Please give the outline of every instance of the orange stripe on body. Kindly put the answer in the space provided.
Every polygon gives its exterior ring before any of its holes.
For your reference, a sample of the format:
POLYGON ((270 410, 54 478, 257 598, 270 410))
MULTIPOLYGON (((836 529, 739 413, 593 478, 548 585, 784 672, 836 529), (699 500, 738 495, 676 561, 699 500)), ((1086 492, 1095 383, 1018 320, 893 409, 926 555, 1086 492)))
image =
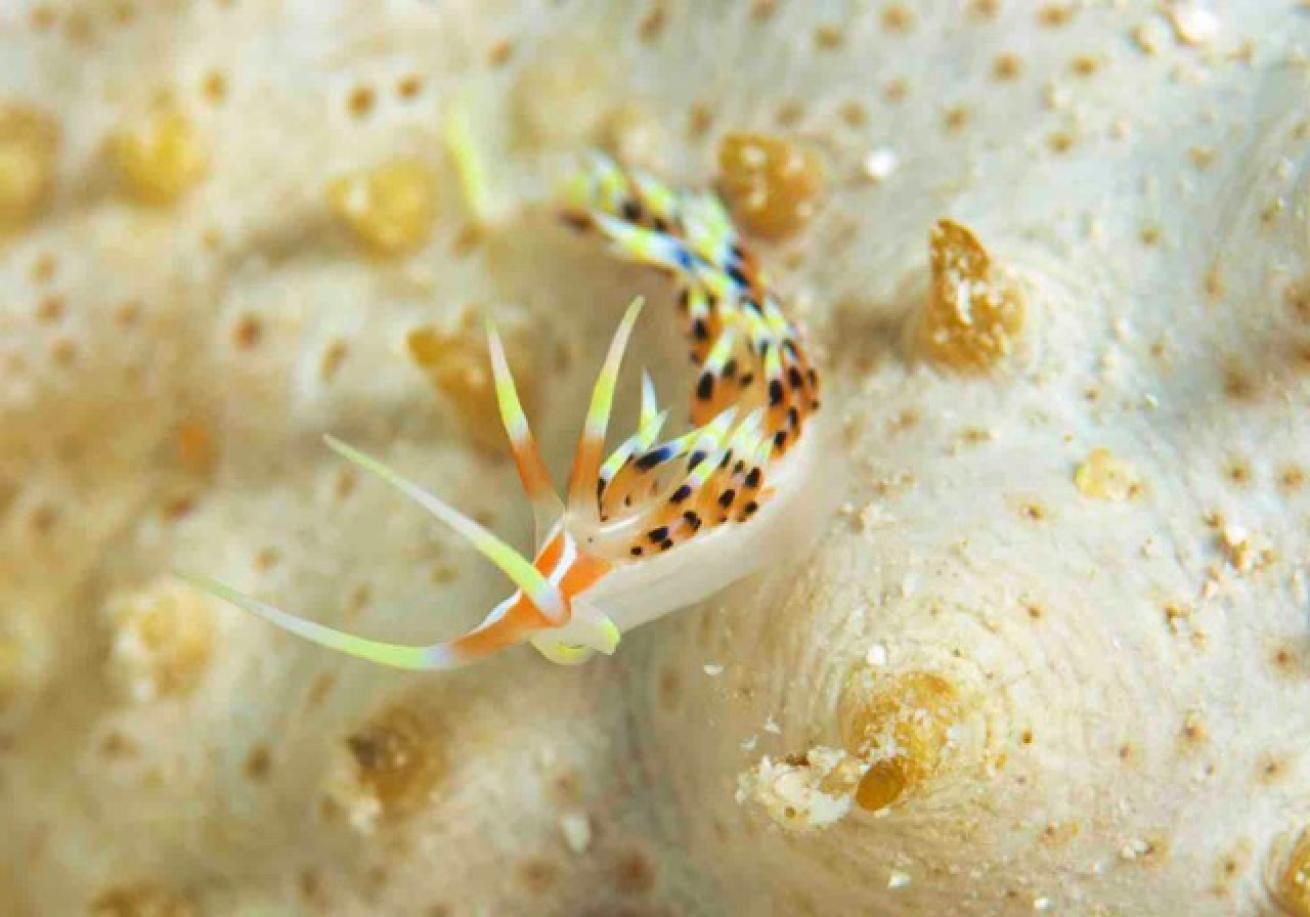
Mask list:
MULTIPOLYGON (((527 596, 521 595, 500 620, 488 627, 465 635, 451 642, 451 649, 459 658, 470 661, 480 659, 521 642, 532 633, 553 627, 527 596)), ((559 588, 567 604, 574 597, 592 586, 613 568, 606 560, 594 557, 579 556, 561 578, 559 588)), ((548 543, 537 562, 543 573, 553 570, 563 552, 563 535, 558 535, 548 543)))
POLYGON ((550 539, 543 548, 534 562, 536 568, 544 577, 550 577, 563 554, 564 546, 564 534, 560 532, 550 539))
POLYGON ((521 642, 528 634, 549 626, 549 621, 526 596, 521 595, 507 611, 502 618, 490 626, 464 635, 451 642, 450 647, 459 658, 465 660, 480 659, 521 642))
POLYGON ((568 602, 579 594, 589 588, 611 570, 612 565, 601 558, 579 555, 560 581, 559 589, 568 602))

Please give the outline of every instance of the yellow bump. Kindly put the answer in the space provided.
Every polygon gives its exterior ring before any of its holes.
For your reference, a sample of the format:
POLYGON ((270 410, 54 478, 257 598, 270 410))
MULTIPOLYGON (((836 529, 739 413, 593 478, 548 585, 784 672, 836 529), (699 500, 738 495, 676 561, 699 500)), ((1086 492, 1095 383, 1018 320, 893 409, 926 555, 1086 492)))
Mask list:
MULTIPOLYGON (((475 445, 490 452, 503 453, 506 449, 506 441, 499 415, 493 375, 482 335, 473 316, 470 312, 454 331, 432 326, 418 327, 407 334, 406 345, 410 357, 425 373, 431 382, 448 400, 475 445)), ((518 383, 518 390, 524 411, 530 416, 538 387, 530 349, 516 348, 512 337, 505 342, 510 354, 509 360, 518 383)))
POLYGON ((39 629, 40 623, 20 609, 10 616, 0 637, 0 714, 7 713, 18 707, 20 702, 35 696, 43 683, 49 667, 50 656, 48 636, 39 629))
POLYGON ((620 82, 615 78, 613 62, 616 58, 594 40, 578 37, 546 45, 522 69, 511 92, 510 100, 514 132, 519 140, 531 149, 587 147, 595 139, 600 124, 620 82))
POLYGON ((1279 875, 1273 890, 1276 901, 1293 917, 1310 917, 1310 828, 1302 832, 1279 875))
POLYGON ((1272 884, 1273 898, 1293 917, 1310 917, 1310 828, 1302 832, 1286 862, 1272 884))
POLYGON ((206 671, 215 649, 216 631, 213 608, 207 595, 172 577, 163 577, 140 590, 110 598, 106 611, 115 632, 111 660, 115 675, 136 701, 143 702, 163 697, 188 695, 196 688, 206 671))
POLYGON ((422 807, 448 770, 448 760, 442 724, 431 713, 397 702, 380 710, 345 738, 345 775, 337 774, 328 788, 332 798, 346 809, 356 827, 366 831, 371 830, 379 817, 392 819, 406 815, 422 807))
POLYGON ((358 241, 376 254, 391 256, 402 254, 417 248, 429 237, 436 212, 436 186, 431 170, 418 160, 400 159, 377 167, 337 178, 327 186, 326 195, 330 209, 349 229, 358 241))
POLYGON ((954 686, 944 678, 931 672, 913 671, 870 682, 866 671, 857 671, 843 693, 841 708, 843 742, 848 752, 873 762, 861 779, 855 793, 856 803, 866 810, 877 811, 909 796, 940 772, 947 760, 950 729, 962 719, 962 699, 954 686))
POLYGON ((21 106, 0 106, 0 230, 18 227, 37 216, 53 190, 59 137, 59 127, 50 117, 33 109, 21 106))
POLYGON ((206 155, 201 139, 188 119, 177 111, 158 111, 138 123, 126 126, 112 136, 108 145, 110 160, 126 193, 143 204, 162 205, 172 203, 189 190, 204 176, 206 165, 206 155))
POLYGON ((648 107, 634 101, 627 101, 610 111, 599 126, 601 145, 613 154, 616 160, 630 166, 638 166, 655 171, 662 171, 667 161, 668 138, 665 126, 648 107))
POLYGON ((751 133, 730 133, 723 138, 718 151, 720 190, 739 224, 744 230, 766 238, 779 239, 792 235, 812 219, 824 191, 825 181, 822 164, 814 152, 780 137, 751 133))
POLYGON ((1074 483, 1080 493, 1089 498, 1115 502, 1137 498, 1142 492, 1141 480, 1130 465, 1115 458, 1107 448, 1099 447, 1091 451, 1083 462, 1077 466, 1074 475, 1074 483))
POLYGON ((178 892, 155 882, 146 880, 113 887, 96 896, 88 905, 88 913, 94 917, 193 917, 197 912, 191 900, 178 892))
POLYGON ((893 803, 903 795, 909 783, 905 758, 894 757, 880 760, 872 764, 859 783, 855 795, 855 802, 866 811, 877 811, 885 808, 893 803))
POLYGON ((942 367, 969 372, 982 372, 993 367, 1014 350, 1024 322, 1024 305, 1018 289, 993 264, 989 254, 966 227, 948 220, 939 220, 930 233, 931 292, 918 329, 918 350, 926 360, 942 367))

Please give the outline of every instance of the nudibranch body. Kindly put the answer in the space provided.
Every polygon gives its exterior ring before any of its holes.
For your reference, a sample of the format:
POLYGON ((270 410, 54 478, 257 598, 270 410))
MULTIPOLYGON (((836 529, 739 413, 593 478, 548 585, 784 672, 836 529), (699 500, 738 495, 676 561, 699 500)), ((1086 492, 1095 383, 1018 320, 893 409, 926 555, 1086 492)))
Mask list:
POLYGON ((457 639, 421 648, 365 639, 295 616, 207 578, 190 577, 216 594, 302 637, 351 655, 405 669, 444 669, 466 664, 526 640, 554 662, 577 663, 595 651, 613 653, 621 634, 663 613, 698 601, 766 563, 780 545, 795 545, 811 507, 810 485, 819 451, 810 420, 819 407, 819 380, 797 329, 786 317, 719 200, 711 193, 678 193, 647 175, 627 171, 597 155, 591 169, 571 182, 565 216, 573 225, 598 229, 626 259, 662 268, 680 283, 679 297, 696 370, 690 432, 660 441, 668 412, 659 410, 651 378, 643 375, 640 417, 636 430, 605 457, 604 448, 620 365, 642 302, 634 300, 620 323, 596 382, 570 476, 566 501, 556 496, 518 397, 500 340, 489 325, 489 349, 499 409, 536 524, 537 553, 531 561, 490 532, 376 460, 329 437, 332 449, 401 490, 465 538, 509 577, 518 588, 475 628, 457 639))

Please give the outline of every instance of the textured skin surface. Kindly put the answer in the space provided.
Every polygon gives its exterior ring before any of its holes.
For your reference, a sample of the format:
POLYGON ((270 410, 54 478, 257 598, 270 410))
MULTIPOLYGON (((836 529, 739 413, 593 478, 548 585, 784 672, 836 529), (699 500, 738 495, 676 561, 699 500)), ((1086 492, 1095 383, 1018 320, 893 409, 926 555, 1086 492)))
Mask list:
MULTIPOLYGON (((1147 3, 726 4, 221 2, 109 3, 13 3, 0 10, 0 96, 57 124, 9 157, 41 187, 0 189, 20 225, 0 227, 0 893, 10 913, 498 913, 1028 913, 1303 913, 1310 803, 1310 641, 1306 591, 1308 370, 1305 13, 1285 0, 1218 3, 1214 36, 1147 3), (426 326, 457 342, 471 315, 496 315, 557 480, 576 434, 576 418, 622 304, 636 293, 673 308, 662 279, 615 262, 535 208, 578 151, 599 142, 676 183, 705 184, 725 132, 762 131, 809 144, 826 163, 826 193, 802 232, 760 252, 815 347, 850 477, 848 503, 814 553, 627 637, 618 657, 562 670, 521 649, 469 671, 424 678, 377 669, 309 647, 177 586, 169 567, 202 568, 267 599, 362 633, 415 642, 460 633, 503 592, 495 573, 379 484, 353 476, 318 443, 326 429, 377 454, 523 545, 530 535, 512 464, 482 449, 465 406, 491 394, 477 362, 458 374, 429 374, 406 354, 408 336, 426 326), (1024 291, 1024 319, 1011 356, 984 373, 957 374, 915 347, 930 280, 927 234, 943 216, 966 227, 1024 291), (870 742, 885 763, 857 798, 891 804, 809 833, 783 831, 757 805, 733 800, 738 777, 761 759, 870 742), (379 254, 331 197, 333 182, 402 159, 432 172, 431 227, 402 226, 400 254, 379 254), (459 96, 472 106, 491 174, 476 233, 441 138, 441 117, 459 96), (145 144, 126 176, 105 144, 164 105, 191 125, 158 157, 145 144), (1141 486, 1097 487, 1102 446, 1141 486), (132 192, 154 164, 172 200, 132 192), (887 147, 898 165, 875 182, 863 163, 887 147)), ((689 381, 674 323, 650 321, 633 346, 666 393, 689 381)), ((425 219, 401 180, 385 197, 407 222, 425 219)))

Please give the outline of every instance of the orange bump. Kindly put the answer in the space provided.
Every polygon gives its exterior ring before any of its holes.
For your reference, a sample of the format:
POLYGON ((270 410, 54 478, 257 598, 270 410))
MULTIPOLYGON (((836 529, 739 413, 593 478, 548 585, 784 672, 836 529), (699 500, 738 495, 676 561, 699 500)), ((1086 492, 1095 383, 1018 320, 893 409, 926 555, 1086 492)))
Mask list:
POLYGON ((990 256, 970 230, 950 220, 939 220, 930 233, 931 292, 918 327, 917 346, 920 354, 930 362, 942 367, 967 372, 982 372, 990 369, 1013 352, 1023 329, 1025 314, 1023 301, 1018 289, 994 264, 990 256))

